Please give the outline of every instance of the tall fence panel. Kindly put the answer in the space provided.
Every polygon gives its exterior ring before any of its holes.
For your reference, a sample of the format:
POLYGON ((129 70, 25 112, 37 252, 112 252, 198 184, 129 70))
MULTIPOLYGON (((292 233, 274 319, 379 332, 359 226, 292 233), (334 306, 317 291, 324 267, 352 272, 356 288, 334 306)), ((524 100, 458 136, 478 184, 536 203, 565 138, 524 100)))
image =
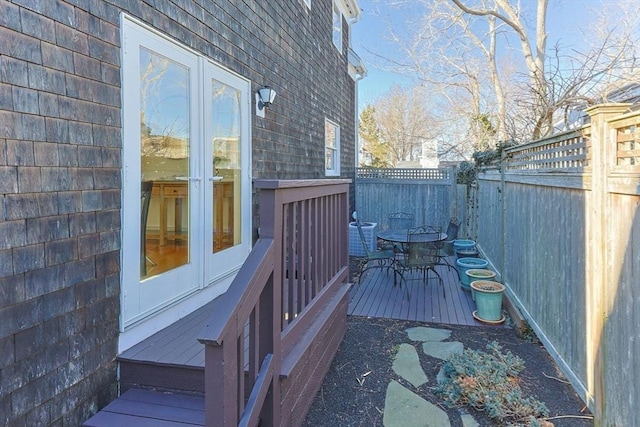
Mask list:
POLYGON ((603 241, 605 274, 603 279, 604 325, 597 363, 601 375, 594 378, 596 390, 603 390, 605 396, 599 408, 603 415, 604 425, 611 426, 632 425, 637 422, 640 406, 640 334, 638 327, 640 323, 640 113, 631 113, 606 121, 601 131, 609 139, 601 154, 609 164, 602 171, 605 176, 603 210, 607 218, 604 224, 604 234, 599 238, 603 241))
POLYGON ((477 194, 477 239, 482 252, 499 272, 509 295, 523 313, 572 383, 593 411, 598 425, 614 426, 633 425, 640 410, 640 359, 634 356, 640 353, 640 276, 640 112, 619 115, 629 107, 623 104, 595 106, 588 111, 592 122, 580 130, 506 150, 499 171, 479 174, 477 194))
POLYGON ((393 212, 402 212, 414 214, 415 226, 424 225, 431 225, 446 228, 451 217, 457 215, 458 209, 457 205, 458 201, 455 169, 384 169, 358 168, 356 178, 356 207, 360 220, 377 223, 379 229, 388 229, 388 215, 393 212))

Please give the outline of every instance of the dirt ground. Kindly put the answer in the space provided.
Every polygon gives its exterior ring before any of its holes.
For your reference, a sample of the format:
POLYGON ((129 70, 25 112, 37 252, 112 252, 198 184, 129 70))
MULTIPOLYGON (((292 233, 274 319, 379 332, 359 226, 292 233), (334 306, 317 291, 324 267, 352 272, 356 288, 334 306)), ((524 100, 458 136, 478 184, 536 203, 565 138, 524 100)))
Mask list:
MULTIPOLYGON (((459 341, 467 348, 486 351, 486 344, 496 339, 503 347, 503 351, 510 351, 524 360, 525 368, 519 377, 524 397, 532 396, 545 403, 549 411, 550 421, 557 427, 593 427, 588 410, 566 380, 544 348, 538 343, 519 337, 513 329, 430 324, 417 322, 355 317, 349 317, 346 334, 320 390, 316 397, 303 425, 308 427, 331 426, 382 426, 386 388, 391 380, 403 381, 392 369, 393 356, 400 343, 412 343, 405 332, 408 327, 427 326, 452 330, 451 337, 446 341, 459 341)), ((446 408, 434 393, 435 379, 443 361, 426 355, 421 351, 421 343, 415 342, 416 346, 429 381, 419 388, 418 394, 425 399, 442 407, 447 413, 454 427, 463 427, 459 408, 446 408)), ((484 414, 471 408, 464 408, 482 426, 499 426, 484 414)))

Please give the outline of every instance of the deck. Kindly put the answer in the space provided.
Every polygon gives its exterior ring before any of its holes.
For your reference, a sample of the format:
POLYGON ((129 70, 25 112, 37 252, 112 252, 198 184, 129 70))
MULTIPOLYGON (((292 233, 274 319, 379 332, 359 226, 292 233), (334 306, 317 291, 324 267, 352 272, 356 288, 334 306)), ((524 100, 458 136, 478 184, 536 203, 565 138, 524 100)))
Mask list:
MULTIPOLYGON (((186 426, 203 424, 204 397, 204 346, 197 341, 197 336, 212 312, 212 302, 172 325, 148 338, 120 355, 121 384, 122 396, 85 423, 85 426, 97 427, 121 425, 186 426), (168 392, 178 390, 187 393, 168 392)), ((351 290, 348 314, 352 316, 378 317, 434 323, 476 326, 486 325, 474 319, 475 304, 469 292, 462 289, 455 270, 444 265, 435 267, 443 279, 441 284, 433 272, 429 272, 425 282, 421 272, 405 273, 405 280, 394 285, 394 274, 378 267, 364 272, 360 281, 354 284, 351 290)), ((453 256, 448 262, 455 264, 453 256)))
MULTIPOLYGON (((486 326, 486 324, 476 320, 473 316, 475 305, 470 292, 463 289, 459 284, 459 280, 455 270, 445 265, 437 265, 436 270, 443 279, 441 284, 434 272, 429 271, 425 282, 422 272, 404 272, 405 280, 400 281, 398 277, 394 286, 394 274, 384 269, 376 268, 365 271, 359 283, 355 283, 351 291, 350 302, 348 314, 355 316, 386 318, 434 323, 476 326, 486 326)), ((450 257, 448 261, 455 266, 455 257, 450 257)))

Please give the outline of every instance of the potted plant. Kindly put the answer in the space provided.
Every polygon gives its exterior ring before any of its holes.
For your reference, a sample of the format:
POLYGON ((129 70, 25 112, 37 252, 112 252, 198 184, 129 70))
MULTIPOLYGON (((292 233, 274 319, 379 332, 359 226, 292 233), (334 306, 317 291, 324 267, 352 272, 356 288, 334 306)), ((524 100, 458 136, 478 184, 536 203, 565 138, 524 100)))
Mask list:
POLYGON ((478 253, 476 246, 476 242, 472 240, 458 239, 453 241, 453 247, 456 258, 471 257, 476 257, 478 253))
POLYGON ((467 290, 471 290, 469 278, 465 272, 470 269, 485 269, 488 265, 488 261, 480 258, 468 257, 465 258, 461 258, 456 260, 456 265, 458 269, 460 280, 461 285, 463 289, 467 290))
POLYGON ((502 301, 505 288, 502 284, 494 281, 484 280, 476 280, 470 284, 475 293, 477 310, 472 314, 476 319, 484 322, 493 323, 502 323, 505 319, 502 313, 502 301))
MULTIPOLYGON (((487 269, 470 269, 465 272, 468 277, 469 283, 478 280, 492 280, 496 277, 496 273, 491 270, 487 269)), ((471 286, 472 299, 475 301, 475 293, 471 286)))

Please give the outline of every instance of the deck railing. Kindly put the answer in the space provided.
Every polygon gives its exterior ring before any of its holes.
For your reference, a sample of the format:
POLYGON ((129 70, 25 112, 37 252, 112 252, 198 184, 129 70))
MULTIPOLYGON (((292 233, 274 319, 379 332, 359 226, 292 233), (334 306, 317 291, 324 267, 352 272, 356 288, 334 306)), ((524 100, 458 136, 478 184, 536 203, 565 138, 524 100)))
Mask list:
MULTIPOLYGON (((281 376, 297 358, 291 354, 305 354, 299 344, 306 341, 301 338, 327 306, 340 285, 346 282, 348 275, 347 237, 348 229, 348 180, 315 180, 293 181, 264 180, 254 183, 260 190, 260 237, 229 289, 220 299, 209 323, 201 333, 200 342, 205 343, 205 417, 207 426, 233 426, 280 425, 282 403, 281 376)), ((299 378, 295 381, 307 382, 309 378, 299 378)))

